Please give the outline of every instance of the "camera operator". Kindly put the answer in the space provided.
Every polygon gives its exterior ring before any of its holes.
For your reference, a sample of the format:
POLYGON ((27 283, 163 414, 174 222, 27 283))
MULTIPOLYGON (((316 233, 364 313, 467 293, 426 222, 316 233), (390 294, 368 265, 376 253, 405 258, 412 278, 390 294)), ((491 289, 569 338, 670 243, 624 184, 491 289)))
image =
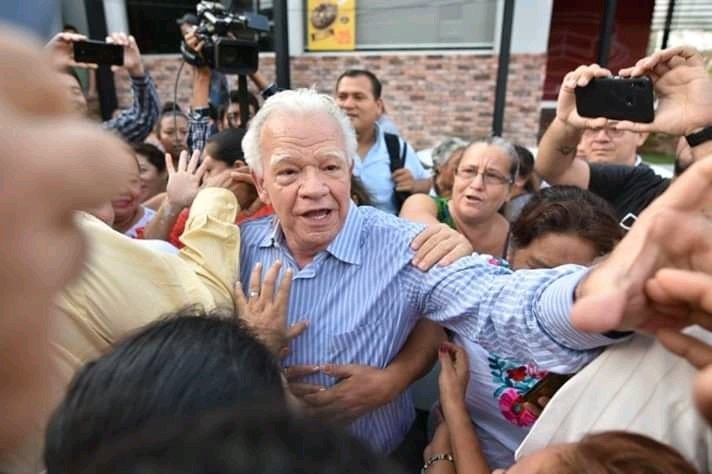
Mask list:
MULTIPOLYGON (((160 111, 159 98, 155 85, 150 76, 144 69, 139 49, 133 36, 122 33, 114 33, 106 38, 106 42, 121 45, 124 49, 124 61, 123 68, 128 72, 131 81, 133 96, 133 102, 131 108, 124 110, 110 120, 103 123, 103 128, 115 131, 130 143, 140 143, 152 132, 160 111)), ((77 42, 86 41, 87 37, 79 34, 65 33, 59 33, 45 46, 50 52, 54 66, 58 70, 61 84, 68 90, 76 110, 85 115, 87 114, 87 103, 78 77, 72 68, 76 67, 85 68, 96 68, 96 65, 75 62, 73 56, 73 44, 77 42)))
MULTIPOLYGON (((194 150, 202 150, 210 137, 213 133, 210 126, 209 115, 209 100, 211 88, 211 79, 214 73, 208 66, 193 66, 193 87, 190 105, 191 109, 190 113, 189 136, 188 141, 194 150)), ((257 87, 265 100, 279 91, 275 83, 269 84, 265 78, 258 71, 248 75, 252 81, 257 87)), ((231 91, 229 104, 225 114, 237 114, 237 120, 227 120, 228 126, 222 128, 247 128, 247 123, 243 124, 239 116, 240 108, 237 91, 231 91)), ((188 47, 199 54, 203 51, 204 43, 195 32, 195 28, 190 29, 182 29, 184 41, 188 47)), ((260 108, 253 105, 252 109, 255 113, 260 108)))

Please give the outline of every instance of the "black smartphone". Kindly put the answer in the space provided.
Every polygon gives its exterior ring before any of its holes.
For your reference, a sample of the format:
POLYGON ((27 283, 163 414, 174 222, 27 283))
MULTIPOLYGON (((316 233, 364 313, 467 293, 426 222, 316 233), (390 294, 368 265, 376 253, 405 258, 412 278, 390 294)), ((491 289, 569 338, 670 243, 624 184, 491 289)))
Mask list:
POLYGON ((88 40, 73 43, 74 60, 79 63, 114 65, 122 66, 124 62, 124 55, 123 46, 99 41, 88 40))
POLYGON ((615 76, 611 77, 594 78, 584 87, 576 87, 575 91, 577 112, 580 116, 590 118, 603 117, 616 120, 626 120, 641 123, 649 123, 654 121, 654 101, 652 80, 646 76, 627 78, 615 76))
POLYGON ((551 398, 561 386, 563 386, 566 381, 574 375, 570 374, 563 374, 549 373, 536 383, 523 397, 526 402, 543 408, 538 401, 541 397, 551 398))

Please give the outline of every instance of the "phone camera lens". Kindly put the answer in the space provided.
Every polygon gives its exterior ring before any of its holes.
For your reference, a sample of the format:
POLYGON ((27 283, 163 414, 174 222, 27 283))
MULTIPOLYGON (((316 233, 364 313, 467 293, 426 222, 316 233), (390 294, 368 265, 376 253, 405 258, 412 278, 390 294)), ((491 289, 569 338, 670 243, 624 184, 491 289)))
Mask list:
POLYGON ((626 97, 625 100, 625 104, 630 107, 631 106, 633 105, 633 101, 632 97, 626 97))

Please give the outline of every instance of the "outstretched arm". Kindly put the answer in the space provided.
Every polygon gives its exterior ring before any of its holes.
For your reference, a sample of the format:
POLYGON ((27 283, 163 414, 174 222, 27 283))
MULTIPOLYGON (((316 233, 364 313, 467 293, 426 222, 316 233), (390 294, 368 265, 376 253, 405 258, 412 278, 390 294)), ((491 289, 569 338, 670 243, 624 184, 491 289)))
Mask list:
POLYGON ((585 189, 589 187, 590 169, 587 163, 582 160, 576 158, 576 149, 585 128, 591 128, 600 127, 605 123, 605 119, 586 119, 578 115, 576 110, 575 93, 575 88, 587 85, 592 78, 609 76, 611 72, 596 65, 582 66, 567 74, 561 84, 558 98, 556 116, 546 131, 540 142, 537 158, 535 162, 535 171, 543 178, 551 184, 564 185, 572 185, 585 189))

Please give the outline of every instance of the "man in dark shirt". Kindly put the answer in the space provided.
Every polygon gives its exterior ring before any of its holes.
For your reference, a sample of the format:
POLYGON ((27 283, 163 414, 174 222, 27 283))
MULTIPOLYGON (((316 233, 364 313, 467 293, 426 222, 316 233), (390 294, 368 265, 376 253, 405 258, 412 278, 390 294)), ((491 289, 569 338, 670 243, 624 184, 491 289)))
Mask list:
MULTIPOLYGON (((659 101, 655 121, 647 125, 628 122, 615 123, 604 118, 586 119, 577 114, 575 102, 574 87, 586 85, 592 78, 610 76, 611 72, 596 65, 582 66, 566 75, 561 86, 558 99, 556 117, 542 138, 535 166, 537 173, 552 184, 568 184, 588 189, 609 201, 615 208, 624 228, 629 228, 645 208, 668 188, 671 180, 659 176, 649 167, 589 163, 575 158, 577 145, 586 129, 605 129, 615 133, 620 130, 628 130, 638 132, 660 132, 680 136, 690 135, 711 124, 696 122, 696 116, 703 116, 701 110, 712 105, 712 81, 705 71, 703 59, 697 51, 688 48, 680 51, 680 55, 685 58, 685 67, 677 67, 661 73, 655 82, 655 91, 659 101), (686 97, 695 97, 692 102, 686 97)), ((675 162, 676 175, 689 166, 696 160, 710 153, 710 141, 690 149, 682 138, 675 162)), ((630 73, 632 68, 623 71, 630 73)))

